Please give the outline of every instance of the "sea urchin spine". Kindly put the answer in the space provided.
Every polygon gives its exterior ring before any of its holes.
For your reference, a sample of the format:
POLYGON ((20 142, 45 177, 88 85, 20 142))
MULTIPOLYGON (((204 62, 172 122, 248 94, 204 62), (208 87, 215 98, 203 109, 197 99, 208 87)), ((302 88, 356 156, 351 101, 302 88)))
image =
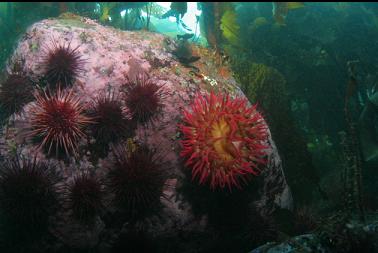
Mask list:
POLYGON ((121 99, 118 94, 115 93, 115 91, 101 92, 98 97, 94 100, 90 109, 89 110, 89 116, 93 117, 93 122, 90 127, 98 145, 106 145, 112 142, 114 143, 119 141, 120 139, 125 138, 132 136, 133 130, 133 125, 131 121, 127 115, 121 99))
POLYGON ((59 44, 54 40, 52 40, 52 47, 47 49, 44 56, 42 61, 42 65, 44 70, 44 76, 49 85, 50 89, 56 89, 59 85, 62 87, 71 87, 74 83, 81 71, 83 71, 83 66, 85 62, 82 58, 81 54, 77 51, 79 47, 78 45, 76 48, 71 49, 70 43, 66 44, 59 44))
POLYGON ((8 117, 14 113, 19 113, 22 109, 24 105, 33 100, 33 86, 31 80, 23 74, 10 74, 5 81, 1 84, 0 91, 0 104, 2 109, 8 117))
POLYGON ((163 165, 161 162, 161 157, 157 156, 155 151, 144 146, 138 147, 134 150, 132 150, 124 145, 120 145, 114 148, 114 159, 111 163, 110 170, 108 176, 108 189, 115 195, 114 204, 119 207, 132 217, 141 216, 156 209, 160 204, 160 195, 161 197, 165 180, 163 172, 163 165))
POLYGON ((90 221, 99 213, 103 206, 102 202, 103 200, 103 192, 101 183, 93 176, 90 176, 87 172, 75 177, 72 183, 67 187, 66 200, 70 209, 71 209, 75 218, 81 221, 90 221))
POLYGON ((231 99, 229 95, 218 95, 211 93, 204 96, 198 94, 191 107, 192 113, 184 109, 184 124, 179 125, 185 138, 181 142, 183 149, 180 155, 186 158, 186 166, 191 167, 193 178, 199 177, 200 184, 210 181, 211 188, 223 188, 226 186, 231 190, 233 186, 240 188, 242 183, 245 183, 250 175, 258 175, 260 171, 260 166, 266 164, 264 148, 266 148, 265 143, 267 139, 267 127, 265 122, 255 106, 247 107, 248 100, 240 98, 231 99))
POLYGON ((59 179, 55 173, 54 168, 47 163, 38 161, 34 159, 23 158, 16 156, 15 158, 6 160, 0 163, 0 207, 2 211, 11 223, 19 227, 20 231, 35 233, 38 230, 42 230, 46 228, 49 215, 53 214, 54 208, 57 204, 57 190, 56 185, 59 179))
POLYGON ((51 148, 55 146, 56 153, 63 148, 67 155, 71 152, 76 153, 78 141, 85 136, 83 129, 86 125, 92 122, 90 117, 85 116, 83 113, 85 109, 79 98, 74 95, 72 90, 68 91, 62 91, 58 89, 55 95, 50 95, 45 92, 38 92, 35 94, 36 102, 30 111, 30 123, 32 128, 29 133, 29 136, 34 137, 41 140, 39 147, 44 147, 49 149, 47 151, 50 155, 51 148))
POLYGON ((166 93, 162 90, 163 86, 162 85, 158 85, 146 74, 142 75, 138 75, 134 80, 128 79, 124 85, 126 94, 125 102, 131 114, 133 119, 140 123, 145 124, 149 122, 151 123, 160 113, 164 105, 163 101, 166 93))

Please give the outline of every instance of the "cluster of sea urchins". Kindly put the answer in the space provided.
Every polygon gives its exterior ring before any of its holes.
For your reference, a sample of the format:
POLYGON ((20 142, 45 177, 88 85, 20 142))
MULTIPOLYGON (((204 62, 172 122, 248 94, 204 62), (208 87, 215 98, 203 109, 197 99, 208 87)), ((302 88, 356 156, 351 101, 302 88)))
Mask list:
POLYGON ((256 105, 249 107, 247 99, 239 98, 233 99, 228 95, 210 93, 203 96, 199 93, 191 106, 191 112, 184 110, 183 124, 179 125, 184 136, 182 143, 183 149, 180 155, 186 158, 186 165, 192 169, 192 174, 193 178, 199 178, 200 184, 210 181, 211 188, 223 188, 226 186, 231 190, 234 186, 240 188, 242 184, 247 182, 251 175, 257 175, 261 172, 261 167, 266 163, 265 152, 267 136, 267 126, 261 115, 256 109, 256 105))

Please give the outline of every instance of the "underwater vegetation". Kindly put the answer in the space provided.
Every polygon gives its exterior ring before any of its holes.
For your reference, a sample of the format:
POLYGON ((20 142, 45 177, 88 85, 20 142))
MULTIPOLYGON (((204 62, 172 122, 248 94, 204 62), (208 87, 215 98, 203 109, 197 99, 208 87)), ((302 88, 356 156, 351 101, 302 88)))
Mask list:
POLYGON ((31 128, 28 134, 31 137, 39 139, 38 147, 44 148, 49 155, 53 151, 56 155, 62 150, 68 155, 77 153, 78 142, 86 136, 83 128, 93 121, 84 114, 85 108, 79 97, 75 96, 72 90, 60 90, 60 87, 55 94, 48 94, 51 92, 36 92, 35 95, 36 102, 31 109, 30 114, 30 120, 31 128))
POLYGON ((176 18, 176 22, 179 23, 186 13, 187 11, 187 3, 185 2, 172 2, 170 6, 170 10, 165 13, 160 17, 163 18, 163 19, 172 16, 176 18))
POLYGON ((226 10, 224 10, 220 21, 220 30, 221 28, 223 38, 230 44, 233 45, 238 45, 240 42, 240 26, 238 25, 237 18, 237 14, 235 8, 234 9, 232 5, 228 5, 226 10))
POLYGON ((311 163, 311 154, 307 150, 306 140, 302 137, 297 125, 291 113, 288 95, 287 82, 283 75, 276 69, 263 64, 251 63, 241 61, 237 61, 234 66, 235 73, 242 86, 243 90, 251 101, 259 104, 260 109, 264 114, 265 118, 269 125, 273 137, 282 156, 288 180, 293 191, 293 194, 296 201, 309 201, 310 198, 309 193, 317 186, 319 178, 315 169, 311 163))
POLYGON ((212 188, 222 188, 226 187, 231 190, 234 187, 240 187, 247 182, 250 175, 257 175, 261 172, 259 166, 265 164, 264 155, 264 143, 267 137, 266 126, 260 113, 256 111, 256 106, 250 107, 247 106, 247 100, 239 98, 233 99, 228 95, 210 93, 203 96, 198 94, 191 106, 192 112, 184 110, 184 122, 180 127, 184 135, 184 140, 182 141, 183 149, 180 155, 186 158, 186 166, 190 167, 192 171, 192 178, 198 178, 200 185, 209 181, 212 188))
POLYGON ((51 43, 52 47, 45 49, 45 54, 42 59, 41 64, 44 69, 44 77, 49 85, 50 89, 54 90, 58 88, 57 86, 59 85, 63 88, 72 86, 78 76, 83 70, 83 65, 85 62, 83 59, 81 54, 77 51, 80 45, 75 48, 71 48, 71 43, 66 44, 60 44, 54 40, 51 43))
POLYGON ((112 24, 113 26, 128 30, 149 29, 150 24, 151 12, 155 13, 160 11, 156 7, 157 5, 152 2, 106 2, 102 3, 98 3, 100 10, 95 15, 101 23, 108 24, 112 24), (123 18, 120 13, 120 12, 124 10, 125 12, 123 18), (146 17, 142 14, 142 10, 146 13, 146 17))
POLYGON ((274 2, 273 5, 273 17, 277 24, 281 26, 285 26, 286 24, 286 18, 289 11, 290 10, 297 9, 305 7, 304 3, 298 2, 274 2))

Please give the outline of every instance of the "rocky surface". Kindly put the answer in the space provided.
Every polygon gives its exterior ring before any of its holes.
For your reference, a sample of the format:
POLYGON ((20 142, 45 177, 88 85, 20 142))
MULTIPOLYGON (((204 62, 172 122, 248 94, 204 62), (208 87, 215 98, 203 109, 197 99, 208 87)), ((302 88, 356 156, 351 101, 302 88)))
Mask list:
MULTIPOLYGON (((215 54, 210 50, 191 45, 192 55, 201 58, 189 65, 184 65, 173 55, 178 43, 160 34, 143 31, 129 32, 103 26, 89 19, 67 14, 55 19, 46 19, 32 25, 21 39, 7 67, 10 72, 13 64, 22 58, 24 71, 36 81, 42 76, 41 60, 53 41, 60 43, 70 43, 72 48, 79 46, 78 50, 86 61, 83 67, 85 70, 76 81, 73 90, 87 102, 98 95, 100 91, 109 87, 118 89, 128 75, 131 79, 141 73, 147 73, 159 84, 164 85, 164 89, 167 94, 162 116, 153 127, 138 126, 135 139, 159 150, 164 154, 164 159, 171 165, 165 191, 168 198, 162 198, 163 210, 161 215, 163 219, 151 219, 150 230, 157 234, 173 234, 177 231, 205 230, 207 225, 206 217, 195 217, 191 210, 191 204, 178 194, 176 189, 185 178, 179 156, 180 147, 179 143, 180 135, 177 126, 182 117, 182 109, 188 107, 197 91, 204 92, 214 89, 230 93, 233 96, 243 96, 226 63, 219 64, 215 54)), ((292 208, 292 200, 289 187, 286 182, 279 154, 269 131, 268 166, 263 173, 263 187, 259 190, 260 198, 254 202, 263 215, 268 215, 278 208, 292 208)), ((35 149, 23 134, 28 125, 27 121, 30 104, 28 104, 21 115, 13 115, 2 132, 0 154, 6 156, 15 146, 25 154, 34 154, 40 159, 47 159, 41 151, 35 149)), ((93 247, 99 239, 98 234, 105 228, 101 220, 91 229, 75 228, 78 224, 71 224, 61 217, 54 219, 57 225, 52 232, 64 241, 86 243, 78 247, 93 247), (76 236, 77 240, 72 239, 76 236)), ((79 162, 72 160, 69 164, 56 160, 64 180, 68 181, 81 170, 86 169, 101 177, 106 174, 102 159, 96 167, 91 163, 87 152, 83 152, 79 162)), ((85 146, 80 147, 85 151, 85 146)))
POLYGON ((377 252, 378 248, 378 224, 376 221, 367 225, 361 223, 356 221, 351 221, 345 225, 345 230, 341 231, 336 230, 332 232, 332 241, 328 238, 322 238, 321 233, 313 233, 295 236, 280 243, 270 242, 263 245, 249 252, 250 253, 285 253, 306 252, 327 253, 350 252, 377 252), (339 244, 335 244, 336 240, 339 244))

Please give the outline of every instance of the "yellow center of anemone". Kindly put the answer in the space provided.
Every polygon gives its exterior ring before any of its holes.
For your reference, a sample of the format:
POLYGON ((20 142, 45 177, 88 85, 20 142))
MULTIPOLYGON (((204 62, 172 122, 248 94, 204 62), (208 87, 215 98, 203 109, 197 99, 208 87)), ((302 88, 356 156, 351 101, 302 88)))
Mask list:
POLYGON ((211 129, 211 136, 214 140, 212 144, 214 149, 222 160, 225 161, 230 161, 234 159, 234 156, 236 152, 236 149, 234 145, 229 139, 228 137, 231 130, 231 128, 227 121, 223 118, 219 119, 219 120, 212 124, 211 129))

